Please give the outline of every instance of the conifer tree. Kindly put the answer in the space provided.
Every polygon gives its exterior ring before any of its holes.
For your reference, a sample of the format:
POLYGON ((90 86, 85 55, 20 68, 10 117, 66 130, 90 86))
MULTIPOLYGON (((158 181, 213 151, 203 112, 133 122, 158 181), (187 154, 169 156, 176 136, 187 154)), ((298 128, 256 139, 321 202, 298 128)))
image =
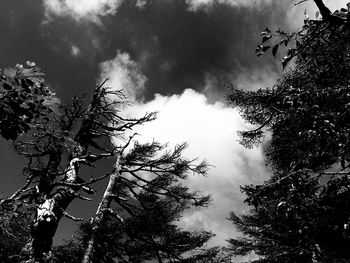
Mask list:
MULTIPOLYGON (((185 263, 198 262, 207 262, 218 263, 231 262, 229 257, 225 255, 219 247, 210 247, 203 246, 214 234, 202 230, 194 231, 186 231, 177 226, 178 222, 184 211, 188 206, 187 202, 179 203, 168 196, 163 197, 148 191, 143 190, 138 195, 138 202, 133 202, 132 214, 125 214, 123 222, 113 213, 106 214, 103 223, 101 224, 98 232, 94 231, 93 226, 90 222, 83 223, 76 238, 57 248, 55 252, 56 257, 54 262, 80 262, 86 252, 86 248, 90 241, 93 234, 94 238, 94 252, 90 259, 94 262, 174 262, 172 261, 185 263)), ((122 211, 116 204, 112 206, 113 211, 122 211)))
POLYGON ((281 62, 286 70, 282 77, 273 87, 254 91, 245 91, 234 89, 228 99, 233 106, 239 108, 243 117, 250 123, 258 127, 254 130, 241 132, 241 143, 247 147, 252 147, 262 141, 264 134, 271 133, 271 138, 266 145, 267 162, 273 169, 272 178, 260 185, 241 187, 247 197, 246 202, 253 207, 251 214, 240 216, 231 214, 231 220, 247 236, 230 240, 231 250, 234 254, 240 255, 254 252, 260 257, 255 262, 348 262, 350 258, 347 248, 349 244, 349 233, 348 229, 349 217, 349 149, 349 114, 350 96, 349 73, 350 65, 349 61, 350 47, 349 8, 343 8, 332 13, 324 4, 322 0, 314 0, 322 17, 315 20, 306 17, 303 28, 298 32, 286 33, 280 29, 273 33, 267 27, 262 34, 262 42, 257 49, 257 54, 261 55, 271 49, 274 57, 282 45, 291 46, 281 62))

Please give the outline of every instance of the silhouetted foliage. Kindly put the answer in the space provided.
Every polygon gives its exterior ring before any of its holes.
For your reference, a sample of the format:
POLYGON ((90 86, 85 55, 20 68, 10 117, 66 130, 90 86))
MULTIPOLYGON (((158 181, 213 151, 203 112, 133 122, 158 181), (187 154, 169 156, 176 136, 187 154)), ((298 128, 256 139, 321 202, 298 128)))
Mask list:
MULTIPOLYGON (((272 46, 274 56, 280 44, 293 45, 282 62, 283 67, 293 59, 294 64, 284 73, 282 78, 271 88, 248 91, 233 89, 227 100, 234 106, 238 108, 247 122, 259 127, 253 131, 241 131, 241 143, 247 147, 252 147, 262 141, 264 134, 269 133, 271 137, 266 146, 267 162, 274 169, 271 179, 260 185, 242 187, 242 191, 247 197, 246 202, 254 207, 250 214, 238 216, 233 213, 230 219, 246 236, 230 240, 230 249, 234 255, 242 255, 254 252, 261 257, 254 262, 348 262, 350 258, 348 250, 350 236, 348 228, 350 211, 349 206, 349 178, 350 144, 349 137, 350 73, 349 47, 350 33, 348 8, 331 13, 321 0, 315 0, 323 19, 312 20, 306 17, 303 28, 299 32, 288 34, 279 29, 274 35, 268 28, 262 34, 264 43, 280 38, 278 46, 272 46)), ((267 51, 260 48, 256 53, 261 54, 267 51)))
POLYGON ((8 204, 1 207, 0 214, 0 262, 15 263, 19 262, 21 251, 30 236, 30 226, 32 219, 32 215, 36 208, 22 203, 17 204, 8 204))
MULTIPOLYGON (((48 114, 52 111, 51 107, 57 100, 45 84, 43 77, 44 75, 39 68, 32 66, 26 68, 22 65, 18 65, 14 68, 6 68, 0 71, 0 134, 6 139, 14 140, 21 134, 28 131, 34 123, 40 119, 46 119, 48 114)), ((27 64, 34 65, 29 63, 27 64)))
MULTIPOLYGON (((186 208, 188 204, 182 203, 181 205, 170 197, 161 197, 157 195, 143 190, 139 195, 140 205, 134 206, 133 214, 128 216, 122 221, 112 213, 107 214, 98 232, 95 236, 95 250, 92 262, 114 262, 113 259, 119 262, 178 262, 188 263, 197 262, 229 262, 229 259, 223 256, 219 248, 203 248, 203 245, 211 238, 213 234, 202 230, 198 231, 186 231, 179 228, 176 224, 179 219, 186 208)), ((66 245, 58 247, 56 253, 56 262, 81 262, 84 253, 84 249, 89 241, 92 233, 94 232, 90 223, 86 223, 81 225, 80 233, 76 239, 71 241, 66 245), (67 259, 67 255, 71 255, 71 258, 67 259)), ((120 207, 117 206, 112 209, 115 211, 121 211, 120 207)))
POLYGON ((349 179, 344 177, 322 184, 318 181, 318 177, 313 177, 306 172, 297 172, 291 177, 282 180, 277 173, 268 181, 262 185, 254 186, 253 185, 242 187, 242 191, 247 195, 246 203, 254 207, 249 214, 238 216, 232 213, 230 219, 240 231, 245 234, 244 238, 229 239, 231 252, 236 255, 244 255, 253 251, 261 257, 257 262, 347 262, 350 257, 348 247, 350 243, 350 235, 348 227, 350 215, 349 203, 350 199, 349 192, 340 190, 348 187, 349 179))

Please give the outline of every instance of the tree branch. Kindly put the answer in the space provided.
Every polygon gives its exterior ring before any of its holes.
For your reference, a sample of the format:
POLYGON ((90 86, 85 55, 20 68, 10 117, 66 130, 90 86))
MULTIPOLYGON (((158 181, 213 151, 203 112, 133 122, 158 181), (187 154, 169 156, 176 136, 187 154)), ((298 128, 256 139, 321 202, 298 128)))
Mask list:
POLYGON ((330 10, 325 5, 323 2, 323 0, 314 0, 314 1, 318 8, 321 14, 324 19, 325 20, 329 21, 332 20, 332 14, 330 10))
POLYGON ((64 211, 63 214, 64 216, 74 221, 84 221, 84 219, 82 218, 77 218, 64 211))
POLYGON ((27 180, 25 184, 19 189, 13 193, 10 197, 3 199, 0 202, 0 207, 5 203, 15 200, 15 198, 21 194, 22 193, 28 191, 28 189, 32 189, 27 187, 31 184, 31 183, 35 176, 30 176, 27 180))

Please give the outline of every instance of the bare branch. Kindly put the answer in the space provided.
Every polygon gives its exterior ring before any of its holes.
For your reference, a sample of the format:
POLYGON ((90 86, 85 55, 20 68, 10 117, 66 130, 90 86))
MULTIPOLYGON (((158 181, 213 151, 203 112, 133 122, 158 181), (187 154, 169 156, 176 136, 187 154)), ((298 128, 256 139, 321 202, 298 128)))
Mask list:
POLYGON ((63 214, 64 216, 74 221, 84 221, 84 219, 82 218, 77 218, 71 215, 64 211, 63 214))
POLYGON ((9 197, 1 200, 0 203, 0 207, 5 203, 13 201, 22 193, 26 192, 34 188, 28 188, 28 187, 36 176, 30 176, 26 181, 26 183, 20 188, 16 191, 9 197))
POLYGON ((74 183, 58 182, 54 183, 54 185, 59 186, 63 186, 76 187, 80 187, 92 184, 98 181, 102 180, 106 178, 110 175, 110 173, 106 173, 106 174, 102 176, 97 178, 93 178, 88 181, 89 182, 79 183, 74 183))
POLYGON ((122 156, 125 150, 130 144, 130 143, 135 136, 139 134, 135 133, 133 135, 129 136, 129 139, 128 140, 123 147, 122 146, 120 153, 121 151, 121 156, 122 156))
POLYGON ((309 0, 302 0, 298 2, 293 5, 295 6, 308 1, 309 0))

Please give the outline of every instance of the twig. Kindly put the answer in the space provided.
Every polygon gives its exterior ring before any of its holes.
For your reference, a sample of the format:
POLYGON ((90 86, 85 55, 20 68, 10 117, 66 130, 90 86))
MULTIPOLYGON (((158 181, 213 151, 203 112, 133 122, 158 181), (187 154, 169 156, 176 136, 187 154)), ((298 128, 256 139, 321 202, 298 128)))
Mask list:
POLYGON ((76 187, 80 187, 92 184, 103 179, 104 179, 110 175, 112 173, 106 173, 106 174, 100 177, 91 179, 87 182, 81 183, 71 183, 61 182, 57 182, 53 185, 59 186, 63 186, 76 187))
POLYGON ((294 6, 298 5, 304 2, 307 2, 309 0, 303 0, 299 1, 299 2, 294 4, 294 6))
POLYGON ((25 184, 13 194, 8 198, 4 199, 0 201, 0 207, 5 203, 13 200, 19 195, 24 192, 28 191, 28 187, 34 178, 36 176, 30 176, 27 180, 25 184))
POLYGON ((63 212, 63 215, 68 218, 73 220, 74 221, 84 221, 84 219, 82 218, 77 218, 71 215, 66 212, 63 212))

